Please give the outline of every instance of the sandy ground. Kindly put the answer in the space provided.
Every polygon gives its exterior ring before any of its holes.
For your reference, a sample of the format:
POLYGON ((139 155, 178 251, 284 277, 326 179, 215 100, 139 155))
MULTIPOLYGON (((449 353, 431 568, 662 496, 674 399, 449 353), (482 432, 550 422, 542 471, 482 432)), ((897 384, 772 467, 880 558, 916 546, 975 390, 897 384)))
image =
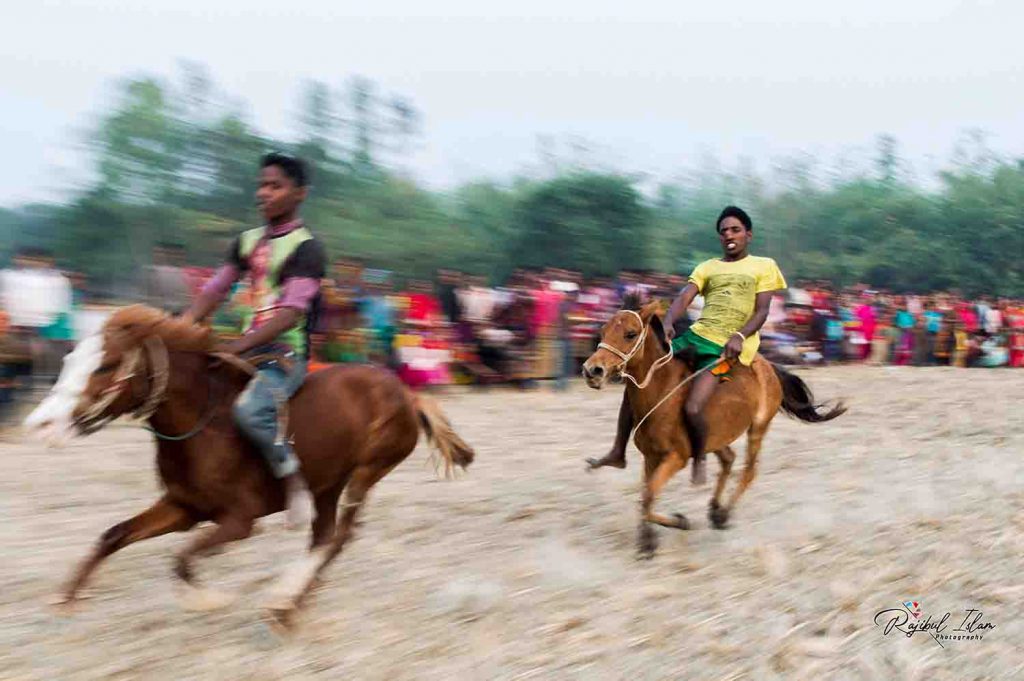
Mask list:
POLYGON ((660 528, 661 548, 653 562, 635 559, 640 456, 631 446, 628 470, 584 473, 583 457, 602 453, 611 437, 620 389, 593 392, 578 382, 567 393, 457 392, 440 397, 458 430, 478 451, 477 463, 457 482, 436 481, 423 447, 376 488, 357 538, 330 569, 290 641, 277 640, 259 619, 269 581, 304 547, 304 536, 284 531, 280 517, 264 519, 261 534, 197 565, 206 584, 239 593, 235 605, 217 613, 190 614, 178 608, 171 576, 171 554, 185 542, 180 534, 131 546, 101 567, 82 610, 72 618, 57 618, 44 603, 103 529, 147 506, 157 495, 151 446, 144 431, 119 425, 61 451, 10 442, 0 443, 0 679, 631 679, 1024 679, 1024 371, 845 367, 801 372, 820 397, 846 396, 852 410, 834 423, 811 426, 779 416, 765 443, 761 473, 724 532, 711 529, 705 517, 710 488, 693 489, 682 474, 667 489, 659 508, 688 514, 694 528, 686 533, 660 528), (979 641, 947 641, 943 649, 927 634, 885 636, 873 617, 905 600, 917 600, 925 616, 952 612, 947 628, 959 627, 965 608, 977 608, 994 627, 979 641))

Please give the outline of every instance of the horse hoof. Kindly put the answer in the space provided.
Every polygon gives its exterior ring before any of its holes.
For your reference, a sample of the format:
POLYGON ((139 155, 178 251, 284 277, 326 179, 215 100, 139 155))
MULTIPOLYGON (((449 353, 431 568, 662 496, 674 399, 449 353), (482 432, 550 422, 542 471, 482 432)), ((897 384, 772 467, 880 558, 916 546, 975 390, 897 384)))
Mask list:
POLYGON ((264 608, 265 616, 265 622, 272 632, 279 638, 285 639, 295 632, 295 618, 297 607, 291 602, 286 603, 281 602, 268 605, 264 608))
POLYGON ((179 602, 184 610, 192 612, 206 612, 221 609, 233 603, 235 599, 232 595, 217 591, 198 587, 186 586, 184 592, 179 595, 179 602))
POLYGON ((650 525, 644 524, 640 530, 638 540, 638 558, 646 561, 654 557, 658 544, 658 540, 656 532, 650 525))
POLYGON ((729 517, 729 512, 726 508, 713 504, 709 510, 709 518, 712 524, 715 529, 725 529, 727 525, 729 517))
POLYGON ((682 530, 690 530, 690 524, 687 518, 683 515, 679 513, 672 513, 675 520, 675 528, 682 530))
POLYGON ((79 608, 79 599, 61 594, 57 594, 47 599, 47 608, 55 615, 66 618, 72 616, 78 612, 79 608))

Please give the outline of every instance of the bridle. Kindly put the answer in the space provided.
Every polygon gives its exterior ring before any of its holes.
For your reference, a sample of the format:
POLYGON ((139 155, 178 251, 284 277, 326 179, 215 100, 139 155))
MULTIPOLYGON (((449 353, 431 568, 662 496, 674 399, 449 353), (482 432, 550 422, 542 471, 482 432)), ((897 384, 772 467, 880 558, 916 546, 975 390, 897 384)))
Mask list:
POLYGON ((673 354, 671 346, 666 354, 653 362, 642 382, 638 382, 626 369, 627 364, 643 349, 649 332, 649 324, 645 323, 640 315, 632 310, 623 310, 635 317, 640 324, 642 329, 641 333, 631 349, 625 353, 611 345, 602 341, 598 345, 598 349, 605 349, 618 357, 623 361, 615 368, 620 371, 623 377, 629 380, 639 389, 643 389, 647 387, 656 371, 672 360, 673 354))
POLYGON ((111 385, 104 389, 99 398, 76 420, 83 425, 82 429, 85 434, 95 432, 117 417, 115 416, 102 417, 103 412, 126 390, 131 390, 131 382, 140 372, 144 352, 148 355, 149 375, 149 391, 142 403, 133 413, 134 418, 144 420, 152 416, 166 397, 166 392, 169 379, 169 357, 166 347, 161 339, 156 335, 145 338, 142 348, 134 348, 126 353, 119 366, 111 385))
MULTIPOLYGON (((635 316, 642 326, 642 333, 629 352, 625 353, 603 341, 598 344, 598 349, 604 349, 618 356, 623 362, 616 368, 639 389, 644 389, 650 382, 655 371, 671 361, 673 357, 673 351, 670 344, 667 354, 654 361, 649 369, 643 381, 639 382, 626 371, 626 364, 643 349, 648 333, 649 324, 645 324, 642 318, 637 312, 630 310, 623 310, 635 316)), ((639 429, 650 416, 675 393, 703 373, 713 370, 726 360, 720 357, 716 362, 709 364, 686 377, 664 395, 632 428, 627 441, 632 440, 639 429)))
MULTIPOLYGON (((149 390, 143 402, 132 414, 137 420, 148 420, 166 399, 170 370, 169 353, 162 339, 156 335, 151 335, 144 340, 141 348, 134 348, 126 353, 111 384, 101 394, 100 398, 77 419, 84 434, 95 432, 114 419, 116 415, 102 416, 103 412, 126 390, 131 391, 131 380, 140 374, 144 353, 148 359, 149 372, 148 379, 149 390)), ((181 435, 167 435, 151 427, 145 428, 160 440, 183 441, 195 436, 209 425, 216 411, 217 401, 211 390, 204 415, 190 431, 181 435)), ((235 366, 252 376, 256 369, 246 361, 232 355, 212 352, 212 356, 235 366)))

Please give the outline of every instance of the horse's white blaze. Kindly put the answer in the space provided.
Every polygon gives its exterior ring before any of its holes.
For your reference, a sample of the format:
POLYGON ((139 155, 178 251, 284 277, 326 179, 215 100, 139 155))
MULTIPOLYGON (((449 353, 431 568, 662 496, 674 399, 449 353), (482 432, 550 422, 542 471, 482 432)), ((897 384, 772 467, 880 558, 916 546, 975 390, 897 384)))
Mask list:
POLYGON ((60 444, 73 436, 72 419, 73 412, 80 402, 90 377, 101 365, 103 354, 103 338, 99 335, 94 335, 84 339, 64 358, 62 370, 57 381, 46 398, 27 416, 23 424, 28 431, 53 445, 60 444))

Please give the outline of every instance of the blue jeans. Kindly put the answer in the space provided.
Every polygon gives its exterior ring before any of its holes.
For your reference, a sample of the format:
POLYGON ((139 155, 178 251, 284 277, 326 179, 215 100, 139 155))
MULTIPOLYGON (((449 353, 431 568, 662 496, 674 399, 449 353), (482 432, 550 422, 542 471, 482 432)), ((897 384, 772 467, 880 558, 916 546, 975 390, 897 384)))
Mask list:
POLYGON ((275 477, 282 478, 298 472, 299 464, 285 433, 278 433, 278 404, 286 402, 300 387, 306 375, 306 363, 303 357, 290 357, 293 363, 289 372, 276 361, 259 364, 257 373, 236 400, 233 411, 236 422, 247 437, 251 439, 266 459, 275 477))

